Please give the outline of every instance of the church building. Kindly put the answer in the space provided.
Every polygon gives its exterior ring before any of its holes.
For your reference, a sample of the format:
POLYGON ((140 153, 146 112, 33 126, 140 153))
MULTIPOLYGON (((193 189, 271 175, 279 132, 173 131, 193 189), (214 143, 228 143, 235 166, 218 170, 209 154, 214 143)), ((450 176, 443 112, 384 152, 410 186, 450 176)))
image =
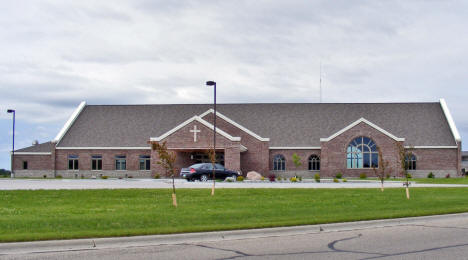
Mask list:
POLYGON ((357 177, 362 173, 374 177, 374 168, 379 168, 382 161, 388 163, 387 172, 392 176, 398 176, 401 172, 400 148, 412 152, 406 159, 411 174, 415 177, 425 177, 431 172, 437 177, 443 177, 449 174, 453 177, 461 174, 461 138, 445 102, 442 98, 439 102, 411 103, 267 103, 223 104, 217 105, 216 130, 214 126, 214 112, 211 104, 129 105, 89 105, 83 102, 76 109, 54 140, 17 150, 14 154, 13 167, 16 177, 42 177, 87 178, 95 176, 150 178, 158 174, 165 177, 164 172, 157 163, 158 159, 157 153, 151 150, 151 142, 166 142, 168 149, 177 154, 176 171, 196 163, 208 161, 207 151, 213 146, 213 136, 215 130, 217 161, 229 169, 239 171, 244 175, 250 171, 256 171, 266 177, 271 174, 286 177, 296 175, 311 179, 317 172, 323 177, 332 177, 339 173, 346 177, 357 177), (297 166, 293 161, 293 153, 300 157, 301 165, 297 166))

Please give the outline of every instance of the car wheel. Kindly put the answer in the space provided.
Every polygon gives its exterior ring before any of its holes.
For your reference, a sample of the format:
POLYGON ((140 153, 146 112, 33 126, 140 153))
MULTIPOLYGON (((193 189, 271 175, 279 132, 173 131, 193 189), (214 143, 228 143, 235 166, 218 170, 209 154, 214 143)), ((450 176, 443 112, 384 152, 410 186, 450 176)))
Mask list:
POLYGON ((204 174, 200 176, 200 181, 204 182, 208 181, 208 176, 204 174))

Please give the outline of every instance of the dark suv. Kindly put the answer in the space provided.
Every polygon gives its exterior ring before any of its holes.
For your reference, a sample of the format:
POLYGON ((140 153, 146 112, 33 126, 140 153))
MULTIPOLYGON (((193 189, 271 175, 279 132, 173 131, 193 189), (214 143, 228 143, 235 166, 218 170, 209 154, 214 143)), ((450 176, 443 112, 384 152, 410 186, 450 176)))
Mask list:
MULTIPOLYGON (((193 180, 207 181, 208 179, 212 179, 213 171, 213 165, 210 163, 198 163, 200 164, 195 164, 187 168, 182 168, 180 173, 180 177, 187 179, 187 181, 195 181, 193 180)), ((230 177, 236 178, 239 176, 238 172, 232 171, 227 169, 223 166, 219 164, 215 164, 215 175, 216 179, 224 179, 230 177)))

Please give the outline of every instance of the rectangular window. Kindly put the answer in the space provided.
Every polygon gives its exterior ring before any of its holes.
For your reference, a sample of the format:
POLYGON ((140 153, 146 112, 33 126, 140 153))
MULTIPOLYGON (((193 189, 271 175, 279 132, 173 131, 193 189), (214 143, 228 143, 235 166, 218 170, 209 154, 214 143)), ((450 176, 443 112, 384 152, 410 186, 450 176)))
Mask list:
POLYGON ((28 169, 28 161, 23 161, 23 168, 24 170, 28 169))
POLYGON ((144 155, 140 155, 139 158, 139 169, 142 170, 150 170, 150 156, 144 155))
POLYGON ((93 155, 92 158, 91 162, 92 166, 91 169, 94 170, 102 170, 102 156, 100 155, 93 155))
POLYGON ((78 161, 79 157, 76 155, 69 155, 68 158, 68 170, 77 170, 79 169, 79 165, 78 161))
POLYGON ((126 156, 116 156, 115 159, 115 169, 118 170, 126 170, 126 156))

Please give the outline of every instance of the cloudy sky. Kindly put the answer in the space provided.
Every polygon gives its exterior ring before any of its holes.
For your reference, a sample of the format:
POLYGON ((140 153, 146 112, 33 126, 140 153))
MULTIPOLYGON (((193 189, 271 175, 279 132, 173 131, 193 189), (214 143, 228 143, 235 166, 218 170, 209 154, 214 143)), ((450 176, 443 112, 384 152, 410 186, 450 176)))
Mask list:
POLYGON ((9 151, 11 147, 11 115, 6 113, 7 108, 17 109, 16 148, 28 146, 36 139, 43 142, 53 139, 72 112, 83 99, 92 104, 195 103, 212 103, 211 89, 204 86, 205 80, 216 80, 218 84, 218 101, 222 103, 247 102, 319 102, 319 77, 322 63, 323 102, 391 102, 436 101, 445 97, 463 139, 468 138, 467 96, 468 78, 468 1, 309 1, 262 1, 183 1, 127 0, 99 1, 91 0, 69 1, 0 1, 0 168, 9 168, 9 151))

